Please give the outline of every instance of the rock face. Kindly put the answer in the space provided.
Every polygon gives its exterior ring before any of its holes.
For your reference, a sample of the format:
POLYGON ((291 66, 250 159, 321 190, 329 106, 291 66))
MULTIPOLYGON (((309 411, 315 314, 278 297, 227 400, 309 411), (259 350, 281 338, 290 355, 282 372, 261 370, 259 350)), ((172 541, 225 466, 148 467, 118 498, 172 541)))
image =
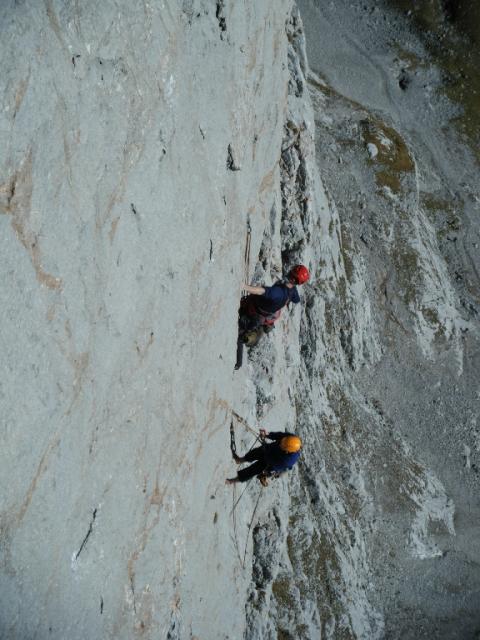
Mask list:
MULTIPOLYGON (((305 252, 317 267, 313 284, 305 289, 305 306, 299 333, 299 376, 290 378, 289 396, 295 398, 295 421, 306 443, 302 465, 291 483, 289 520, 276 510, 256 527, 253 610, 259 612, 249 637, 310 638, 474 638, 480 629, 478 549, 478 446, 479 296, 478 165, 466 142, 460 142, 451 120, 457 108, 442 96, 441 75, 407 23, 396 14, 371 2, 355 8, 349 3, 328 4, 304 1, 298 2, 304 18, 311 69, 306 78, 315 116, 316 163, 311 150, 312 115, 307 106, 293 130, 303 129, 294 178, 287 157, 283 165, 283 193, 292 193, 301 182, 305 206, 296 207, 296 230, 284 225, 284 246, 297 246, 300 221, 304 228, 305 252), (257 629, 271 611, 275 622, 257 629)), ((287 219, 293 202, 284 197, 287 219)), ((278 397, 267 399, 273 407, 278 397)))
POLYGON ((480 629, 479 514, 479 288, 478 168, 471 150, 451 121, 460 111, 442 93, 442 74, 402 16, 377 3, 299 1, 306 37, 298 8, 288 0, 249 3, 197 0, 130 3, 11 2, 0 8, 2 67, 0 214, 2 376, 0 398, 5 437, 1 455, 0 570, 0 638, 166 638, 171 639, 474 638, 480 629), (270 283, 298 261, 310 266, 312 277, 297 308, 284 312, 274 331, 249 352, 242 369, 234 373, 237 304, 242 280, 270 283), (229 451, 229 425, 233 421, 239 453, 256 441, 235 414, 252 427, 298 431, 305 443, 298 468, 265 490, 256 482, 234 489, 222 483, 234 470, 229 451), (248 228, 251 258, 245 261, 248 228))
POLYGON ((243 593, 250 576, 239 571, 231 540, 231 496, 222 483, 230 470, 228 427, 231 403, 240 393, 234 382, 237 307, 241 283, 247 219, 253 230, 252 254, 257 253, 271 207, 284 124, 287 77, 287 41, 284 28, 291 8, 289 1, 274 0, 249 6, 232 2, 191 1, 78 3, 49 1, 1 3, 2 86, 1 237, 2 455, 0 625, 2 638, 212 637, 241 637, 244 625, 243 593))

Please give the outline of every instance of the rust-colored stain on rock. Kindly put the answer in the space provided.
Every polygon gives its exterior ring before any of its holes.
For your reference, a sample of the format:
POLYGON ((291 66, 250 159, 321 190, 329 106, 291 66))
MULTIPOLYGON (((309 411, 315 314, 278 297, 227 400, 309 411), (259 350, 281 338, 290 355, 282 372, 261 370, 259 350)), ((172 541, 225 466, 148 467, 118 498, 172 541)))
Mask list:
POLYGON ((41 262, 41 253, 37 234, 31 227, 31 202, 33 189, 32 176, 33 154, 31 149, 20 167, 14 174, 7 184, 0 187, 0 192, 3 202, 0 201, 0 212, 11 215, 11 224, 18 238, 30 256, 37 280, 42 285, 52 290, 61 290, 63 286, 63 280, 48 273, 43 269, 41 262))

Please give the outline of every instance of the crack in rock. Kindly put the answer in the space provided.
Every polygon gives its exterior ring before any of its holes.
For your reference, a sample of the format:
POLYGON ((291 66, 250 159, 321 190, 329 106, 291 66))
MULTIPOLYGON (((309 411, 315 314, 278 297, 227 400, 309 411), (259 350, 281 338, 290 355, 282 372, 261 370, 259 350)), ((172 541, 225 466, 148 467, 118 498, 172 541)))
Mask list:
POLYGON ((86 535, 85 536, 79 549, 75 556, 75 560, 77 560, 86 545, 87 542, 93 530, 93 524, 96 518, 97 513, 97 509, 94 509, 91 522, 90 523, 89 528, 86 535))
POLYGON ((233 151, 231 144, 228 145, 227 154, 227 169, 231 170, 232 171, 239 171, 241 168, 241 166, 237 164, 234 158, 233 151))
POLYGON ((223 33, 227 31, 226 18, 224 13, 225 7, 224 0, 217 0, 216 7, 216 17, 218 21, 220 30, 222 32, 220 37, 223 41, 223 33))

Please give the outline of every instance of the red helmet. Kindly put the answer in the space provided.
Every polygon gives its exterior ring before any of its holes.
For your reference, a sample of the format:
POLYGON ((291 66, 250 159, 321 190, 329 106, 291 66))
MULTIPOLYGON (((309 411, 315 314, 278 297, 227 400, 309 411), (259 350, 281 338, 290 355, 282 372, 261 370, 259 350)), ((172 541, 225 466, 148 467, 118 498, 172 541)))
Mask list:
POLYGON ((300 285, 306 283, 309 279, 310 275, 308 269, 303 265, 300 264, 293 266, 288 275, 290 281, 291 281, 295 284, 300 285))

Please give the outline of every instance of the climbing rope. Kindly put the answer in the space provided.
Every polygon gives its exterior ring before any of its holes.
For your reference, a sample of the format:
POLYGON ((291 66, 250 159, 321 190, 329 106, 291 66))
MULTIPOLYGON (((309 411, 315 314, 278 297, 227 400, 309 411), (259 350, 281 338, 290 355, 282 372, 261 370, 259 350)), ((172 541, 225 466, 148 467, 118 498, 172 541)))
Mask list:
POLYGON ((236 486, 234 485, 232 494, 233 504, 232 511, 231 511, 233 522, 233 532, 234 530, 233 540, 234 546, 240 563, 242 566, 242 560, 238 540, 237 533, 236 516, 235 512, 236 496, 236 486))
MULTIPOLYGON (((236 507, 238 503, 243 495, 247 487, 244 488, 238 500, 236 494, 236 486, 234 483, 232 496, 233 504, 230 514, 232 516, 233 524, 233 541, 237 556, 242 567, 243 568, 242 558, 238 541, 237 529, 236 514, 236 507)), ((235 439, 234 426, 233 419, 231 419, 230 430, 230 445, 232 456, 236 455, 236 446, 235 439)))
POLYGON ((259 437, 257 433, 254 429, 250 427, 244 418, 243 418, 238 414, 234 411, 232 409, 232 413, 233 417, 249 431, 259 439, 259 437))
MULTIPOLYGON (((248 526, 244 552, 242 557, 240 551, 238 542, 236 516, 236 509, 240 501, 244 495, 251 481, 251 477, 246 483, 246 485, 237 499, 236 494, 236 485, 234 485, 233 496, 233 505, 230 514, 232 516, 234 533, 233 540, 237 555, 242 569, 245 569, 245 563, 248 546, 249 537, 262 493, 263 486, 260 489, 250 521, 248 526)), ((230 447, 233 455, 236 455, 236 447, 235 438, 233 417, 256 437, 249 451, 251 451, 257 442, 264 442, 254 429, 252 429, 244 419, 232 409, 232 418, 230 426, 230 447)))
POLYGON ((247 551, 249 537, 252 526, 258 506, 262 492, 263 487, 261 484, 261 488, 256 501, 255 506, 248 528, 246 541, 242 564, 242 568, 245 568, 245 562, 247 551))
MULTIPOLYGON (((240 501, 248 487, 249 482, 250 484, 251 478, 248 480, 247 480, 245 488, 242 491, 239 497, 234 503, 232 509, 230 513, 232 515, 234 515, 236 507, 240 501)), ((234 486, 234 491, 235 489, 235 484, 234 486)))
MULTIPOLYGON (((232 415, 244 426, 251 432, 255 435, 255 440, 249 450, 250 452, 255 445, 260 439, 257 433, 248 425, 244 419, 240 417, 237 413, 232 410, 232 415)), ((230 428, 230 446, 232 455, 236 455, 236 448, 234 428, 233 420, 232 418, 230 428)), ((234 500, 233 506, 230 515, 234 516, 236 507, 240 501, 244 494, 246 490, 251 479, 247 481, 245 488, 242 491, 238 499, 234 500)), ((236 488, 234 484, 234 495, 236 492, 235 490, 236 488)))

